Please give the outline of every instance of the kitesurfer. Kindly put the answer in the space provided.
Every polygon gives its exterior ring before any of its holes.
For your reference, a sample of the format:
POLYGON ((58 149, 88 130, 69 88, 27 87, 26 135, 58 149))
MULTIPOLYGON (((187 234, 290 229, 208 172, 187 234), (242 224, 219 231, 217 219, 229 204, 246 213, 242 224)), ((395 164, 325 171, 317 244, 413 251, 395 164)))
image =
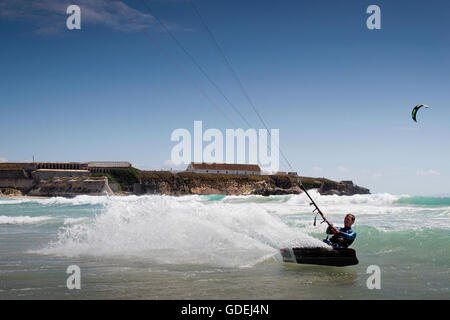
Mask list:
POLYGON ((329 223, 329 226, 326 231, 326 234, 333 235, 330 239, 324 239, 323 241, 334 248, 346 248, 353 243, 356 237, 356 233, 351 228, 355 221, 355 216, 352 214, 346 214, 344 221, 344 227, 340 228, 341 227, 336 227, 331 223, 329 223))

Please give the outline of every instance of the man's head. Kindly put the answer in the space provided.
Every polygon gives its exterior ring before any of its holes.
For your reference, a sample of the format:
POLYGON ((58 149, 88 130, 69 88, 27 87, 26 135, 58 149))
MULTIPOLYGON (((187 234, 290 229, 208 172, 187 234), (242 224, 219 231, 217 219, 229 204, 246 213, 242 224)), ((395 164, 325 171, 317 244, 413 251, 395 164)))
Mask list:
POLYGON ((345 227, 350 227, 354 224, 355 220, 355 216, 352 214, 348 214, 345 216, 344 223, 345 227))

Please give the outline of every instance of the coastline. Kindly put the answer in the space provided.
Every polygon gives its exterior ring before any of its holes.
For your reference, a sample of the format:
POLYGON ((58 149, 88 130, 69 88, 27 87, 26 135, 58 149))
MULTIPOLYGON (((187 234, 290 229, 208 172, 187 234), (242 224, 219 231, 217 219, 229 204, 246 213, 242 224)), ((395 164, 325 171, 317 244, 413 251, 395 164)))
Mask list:
POLYGON ((138 171, 134 174, 124 171, 112 172, 102 175, 82 177, 55 177, 48 179, 29 179, 25 178, 17 179, 8 185, 3 181, 0 173, 0 198, 36 198, 61 197, 71 198, 80 195, 90 195, 94 196, 109 195, 115 195, 120 196, 154 194, 178 196, 185 195, 260 195, 265 196, 276 195, 299 194, 303 193, 302 186, 308 190, 317 189, 320 195, 341 195, 370 194, 370 190, 356 185, 351 181, 335 181, 324 178, 302 177, 294 175, 254 175, 210 174, 187 172, 174 173, 167 171, 138 171))
POLYGON ((42 196, 37 196, 19 195, 6 195, 0 194, 0 199, 45 199, 50 198, 52 197, 42 196))
POLYGON ((179 172, 165 171, 147 171, 134 168, 130 162, 79 162, 55 163, 51 162, 39 163, 15 163, 5 162, 0 164, 0 196, 9 198, 22 196, 37 197, 74 197, 80 195, 113 195, 126 194, 141 195, 145 194, 178 195, 187 195, 191 194, 202 195, 216 194, 221 195, 258 195, 267 196, 272 195, 301 194, 303 190, 316 189, 323 195, 339 195, 370 194, 370 190, 359 186, 350 181, 335 181, 325 178, 298 176, 296 172, 279 172, 272 174, 261 174, 260 167, 254 168, 250 165, 233 165, 232 169, 222 164, 198 164, 192 163, 187 170, 179 172), (202 172, 193 172, 191 166, 195 164, 199 166, 215 166, 217 170, 208 173, 208 167, 202 172))

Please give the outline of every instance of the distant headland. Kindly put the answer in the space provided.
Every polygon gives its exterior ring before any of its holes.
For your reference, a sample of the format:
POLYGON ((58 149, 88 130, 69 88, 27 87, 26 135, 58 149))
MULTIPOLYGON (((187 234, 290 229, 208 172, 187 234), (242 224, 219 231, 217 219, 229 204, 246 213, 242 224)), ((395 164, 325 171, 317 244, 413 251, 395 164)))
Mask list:
POLYGON ((302 177, 298 176, 296 172, 278 172, 274 174, 263 174, 258 165, 238 164, 192 163, 183 172, 159 171, 147 171, 134 168, 130 162, 96 161, 98 162, 0 162, 0 196, 7 197, 32 196, 37 197, 73 197, 79 195, 133 195, 156 194, 169 195, 212 194, 235 195, 272 195, 301 194, 300 182, 308 189, 317 189, 321 195, 341 195, 370 194, 369 189, 354 185, 352 181, 335 181, 324 178, 302 177))

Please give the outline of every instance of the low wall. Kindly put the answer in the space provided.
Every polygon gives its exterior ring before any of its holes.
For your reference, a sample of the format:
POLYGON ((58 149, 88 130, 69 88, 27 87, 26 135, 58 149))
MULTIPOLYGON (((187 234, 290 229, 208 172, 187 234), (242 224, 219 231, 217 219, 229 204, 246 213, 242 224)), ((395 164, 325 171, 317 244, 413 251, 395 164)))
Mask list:
POLYGON ((91 176, 89 170, 65 170, 45 169, 39 169, 37 170, 32 172, 32 176, 35 181, 39 181, 43 179, 49 179, 59 177, 87 177, 91 176))

